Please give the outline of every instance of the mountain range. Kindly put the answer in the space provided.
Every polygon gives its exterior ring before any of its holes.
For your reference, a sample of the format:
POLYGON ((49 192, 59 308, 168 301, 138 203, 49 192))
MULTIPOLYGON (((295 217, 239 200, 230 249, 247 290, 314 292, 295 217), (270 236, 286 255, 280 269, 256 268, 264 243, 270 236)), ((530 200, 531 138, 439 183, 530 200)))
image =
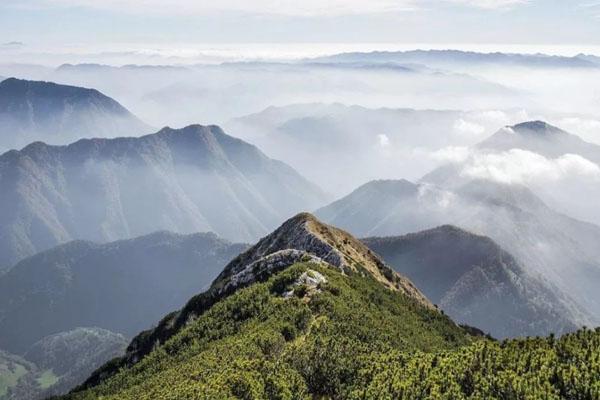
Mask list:
POLYGON ((102 242, 138 236, 160 230, 188 233, 212 231, 225 238, 236 241, 254 241, 295 212, 314 209, 325 202, 326 197, 322 191, 284 163, 269 158, 254 146, 226 134, 217 126, 192 125, 182 129, 165 128, 156 133, 137 138, 83 139, 66 146, 52 146, 39 142, 0 155, 0 265, 6 267, 23 258, 73 239, 82 239, 102 242))
POLYGON ((482 65, 507 66, 522 66, 540 68, 597 68, 598 64, 592 59, 581 55, 572 57, 558 56, 553 56, 542 54, 517 54, 496 52, 492 53, 475 52, 456 50, 412 50, 410 51, 388 51, 356 52, 344 53, 311 59, 310 62, 369 63, 388 63, 421 64, 433 67, 450 67, 458 65, 482 65))
POLYGON ((0 82, 0 150, 20 148, 34 141, 41 141, 57 144, 64 144, 85 137, 109 137, 138 135, 148 133, 151 129, 116 101, 104 95, 97 90, 40 81, 32 81, 10 78, 0 82))
POLYGON ((477 234, 488 236, 516 258, 530 277, 539 281, 547 281, 550 290, 554 287, 558 288, 555 298, 559 299, 561 304, 556 310, 571 310, 563 316, 578 326, 598 321, 598 298, 594 288, 599 280, 598 250, 595 244, 600 238, 600 227, 574 219, 554 211, 529 190, 522 186, 501 184, 488 181, 472 181, 454 190, 450 190, 423 183, 417 184, 402 180, 398 181, 374 181, 361 186, 349 195, 317 211, 316 216, 360 236, 380 236, 401 235, 446 224, 452 224, 477 234))

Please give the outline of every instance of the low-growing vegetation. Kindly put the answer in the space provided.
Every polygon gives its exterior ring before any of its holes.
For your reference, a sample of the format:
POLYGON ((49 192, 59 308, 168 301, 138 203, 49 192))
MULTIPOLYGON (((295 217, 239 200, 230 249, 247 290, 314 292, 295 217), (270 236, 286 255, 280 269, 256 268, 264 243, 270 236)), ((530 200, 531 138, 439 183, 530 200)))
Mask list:
POLYGON ((264 283, 257 283, 221 300, 134 366, 123 369, 94 388, 68 395, 68 399, 193 399, 200 398, 283 399, 342 398, 365 399, 423 399, 492 399, 598 399, 600 395, 600 331, 584 330, 562 338, 528 339, 497 342, 487 338, 471 336, 445 316, 399 293, 386 289, 373 278, 357 273, 344 275, 334 269, 305 263, 296 265, 273 276, 264 283), (283 296, 306 269, 318 271, 326 277, 316 291, 295 290, 293 296, 283 296))

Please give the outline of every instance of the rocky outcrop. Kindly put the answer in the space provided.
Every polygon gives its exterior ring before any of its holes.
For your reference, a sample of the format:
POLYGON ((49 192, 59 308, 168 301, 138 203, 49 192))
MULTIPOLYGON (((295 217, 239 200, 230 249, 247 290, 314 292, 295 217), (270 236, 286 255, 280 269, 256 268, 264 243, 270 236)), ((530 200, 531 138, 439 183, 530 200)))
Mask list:
POLYGON ((301 262, 307 262, 330 265, 320 258, 304 251, 293 249, 285 249, 265 256, 247 265, 230 277, 225 285, 219 289, 222 293, 234 291, 237 287, 246 286, 256 281, 262 276, 269 276, 278 272, 294 264, 301 262))
POLYGON ((264 256, 288 249, 301 250, 345 272, 367 273, 387 287, 393 290, 397 290, 414 299, 426 307, 434 307, 418 289, 406 278, 395 272, 361 242, 356 239, 346 232, 323 223, 309 213, 301 213, 290 219, 274 232, 261 240, 254 246, 229 263, 215 281, 213 287, 225 287, 238 273, 264 256))
POLYGON ((283 294, 283 297, 288 298, 292 297, 297 293, 297 289, 304 288, 301 294, 301 296, 305 298, 309 298, 316 293, 321 293, 320 285, 327 282, 327 279, 320 273, 314 270, 310 269, 301 274, 299 278, 291 285, 291 289, 283 294))

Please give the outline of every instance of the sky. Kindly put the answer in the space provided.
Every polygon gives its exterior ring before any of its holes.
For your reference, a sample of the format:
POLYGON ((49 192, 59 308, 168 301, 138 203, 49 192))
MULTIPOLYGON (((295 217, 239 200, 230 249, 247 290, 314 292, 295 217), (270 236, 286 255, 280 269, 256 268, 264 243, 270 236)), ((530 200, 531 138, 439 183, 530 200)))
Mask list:
POLYGON ((217 1, 167 0, 1 0, 0 5, 0 44, 5 50, 54 49, 81 47, 106 49, 141 44, 152 46, 175 45, 239 43, 383 43, 401 45, 426 43, 432 46, 495 45, 569 46, 573 51, 600 48, 600 1, 596 0, 302 0, 221 0, 217 1))

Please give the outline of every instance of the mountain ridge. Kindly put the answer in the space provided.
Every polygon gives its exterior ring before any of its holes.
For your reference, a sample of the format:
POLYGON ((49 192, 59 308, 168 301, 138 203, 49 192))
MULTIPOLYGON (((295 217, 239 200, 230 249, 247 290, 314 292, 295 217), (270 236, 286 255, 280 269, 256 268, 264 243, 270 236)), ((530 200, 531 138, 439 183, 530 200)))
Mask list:
POLYGON ((427 230, 393 237, 374 237, 361 240, 398 272, 410 278, 428 297, 457 322, 479 328, 499 339, 518 336, 531 336, 554 333, 558 335, 576 330, 578 326, 564 317, 571 311, 561 307, 561 301, 555 297, 556 289, 546 283, 530 278, 517 260, 488 237, 474 234, 452 225, 444 225, 427 230))
POLYGON ((286 218, 302 210, 311 209, 325 201, 327 195, 286 164, 268 157, 255 146, 226 134, 217 126, 192 125, 181 129, 164 128, 157 133, 140 137, 83 139, 66 146, 52 145, 36 142, 19 151, 13 150, 0 155, 0 204, 3 208, 0 212, 0 265, 7 266, 27 256, 74 238, 98 241, 107 241, 136 236, 163 229, 184 233, 211 231, 234 241, 253 241, 286 218), (162 211, 154 218, 147 218, 158 210, 162 211))
POLYGON ((147 133, 151 128, 140 120, 115 100, 94 89, 65 85, 43 81, 32 81, 14 78, 9 78, 0 82, 0 132, 4 133, 0 138, 0 151, 4 148, 19 148, 30 142, 43 140, 58 143, 64 143, 82 137, 87 137, 92 133, 101 136, 113 136, 147 133))
POLYGON ((167 342, 190 322, 199 318, 216 304, 240 290, 265 281, 293 265, 303 262, 321 264, 332 267, 343 275, 354 274, 370 276, 376 282, 391 291, 400 293, 419 307, 438 314, 436 307, 406 278, 395 272, 360 242, 345 232, 322 223, 309 213, 301 213, 286 221, 276 230, 227 264, 208 290, 191 298, 184 307, 165 316, 155 328, 141 333, 132 340, 124 357, 96 371, 80 389, 92 387, 116 372, 120 368, 133 366, 150 354, 156 346, 167 342), (236 279, 242 271, 250 275, 241 279, 236 279))
POLYGON ((182 305, 188 297, 207 286, 217 275, 224 264, 248 246, 229 242, 211 233, 199 233, 187 235, 164 232, 156 232, 142 237, 101 244, 83 240, 69 242, 23 260, 0 276, 0 329, 3 333, 0 338, 0 348, 15 353, 23 352, 36 341, 47 335, 84 326, 96 326, 130 336, 147 327, 163 314, 182 305))

